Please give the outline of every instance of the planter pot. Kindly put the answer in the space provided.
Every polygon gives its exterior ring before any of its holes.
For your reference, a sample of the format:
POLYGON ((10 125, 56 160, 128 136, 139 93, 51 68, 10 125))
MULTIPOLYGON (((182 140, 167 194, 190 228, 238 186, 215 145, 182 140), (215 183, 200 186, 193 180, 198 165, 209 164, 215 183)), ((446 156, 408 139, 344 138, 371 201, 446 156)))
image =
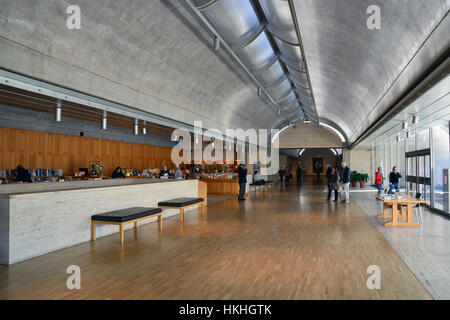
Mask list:
POLYGON ((351 181, 351 183, 352 187, 356 187, 357 183, 357 181, 351 181))
POLYGON ((365 187, 366 183, 365 181, 359 181, 360 187, 363 188, 365 187))

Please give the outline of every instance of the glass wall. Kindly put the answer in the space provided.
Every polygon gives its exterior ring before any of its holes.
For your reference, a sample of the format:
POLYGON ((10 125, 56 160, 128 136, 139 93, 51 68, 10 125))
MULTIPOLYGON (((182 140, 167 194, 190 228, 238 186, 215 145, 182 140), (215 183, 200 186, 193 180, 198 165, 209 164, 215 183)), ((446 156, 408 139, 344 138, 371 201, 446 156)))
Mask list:
POLYGON ((450 214, 449 184, 450 172, 450 76, 448 76, 429 89, 400 112, 376 130, 361 143, 362 147, 372 150, 372 169, 373 173, 381 166, 386 179, 386 184, 390 184, 388 178, 393 166, 397 166, 402 176, 400 180, 400 188, 407 191, 410 195, 415 196, 420 193, 421 199, 425 200, 428 206, 437 210, 450 214))
POLYGON ((433 170, 433 184, 432 188, 434 197, 434 208, 450 213, 449 202, 449 188, 450 154, 450 143, 449 132, 450 122, 446 124, 445 123, 432 127, 432 152, 433 158, 432 162, 433 170))

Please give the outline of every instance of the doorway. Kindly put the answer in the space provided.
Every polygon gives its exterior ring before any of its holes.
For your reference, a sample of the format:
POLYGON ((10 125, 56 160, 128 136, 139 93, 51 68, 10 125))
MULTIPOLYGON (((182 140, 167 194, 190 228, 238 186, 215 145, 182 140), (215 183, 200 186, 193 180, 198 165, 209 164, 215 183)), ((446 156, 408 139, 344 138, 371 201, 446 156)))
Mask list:
POLYGON ((406 189, 408 194, 412 196, 416 196, 416 193, 421 193, 422 198, 426 201, 427 206, 431 206, 431 162, 430 149, 425 149, 416 151, 412 152, 405 153, 406 165, 406 189))

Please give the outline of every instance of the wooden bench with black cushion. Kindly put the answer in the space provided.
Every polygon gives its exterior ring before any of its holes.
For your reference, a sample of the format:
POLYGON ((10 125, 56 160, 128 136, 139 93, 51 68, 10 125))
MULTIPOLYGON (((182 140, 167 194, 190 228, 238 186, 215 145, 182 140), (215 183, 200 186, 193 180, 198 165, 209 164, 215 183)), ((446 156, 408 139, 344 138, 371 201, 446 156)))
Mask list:
POLYGON ((267 190, 270 186, 271 189, 275 189, 274 188, 275 183, 272 181, 266 181, 266 183, 265 183, 267 190))
POLYGON ((124 242, 124 224, 134 223, 135 230, 138 228, 138 222, 142 220, 147 219, 151 217, 158 217, 159 229, 162 230, 162 209, 158 208, 138 207, 134 207, 130 208, 124 209, 98 214, 91 216, 91 232, 92 240, 96 240, 96 224, 108 224, 119 225, 120 244, 124 242))
POLYGON ((249 192, 250 194, 252 190, 252 186, 254 189, 256 194, 257 187, 260 193, 261 193, 261 187, 263 187, 263 189, 267 189, 268 188, 264 185, 266 184, 258 184, 253 183, 249 184, 249 192))
POLYGON ((197 205, 202 208, 202 212, 203 212, 204 206, 204 199, 202 198, 178 198, 176 199, 169 200, 167 201, 163 201, 158 203, 158 208, 165 209, 179 209, 180 211, 180 219, 183 223, 184 219, 184 210, 185 208, 197 205))

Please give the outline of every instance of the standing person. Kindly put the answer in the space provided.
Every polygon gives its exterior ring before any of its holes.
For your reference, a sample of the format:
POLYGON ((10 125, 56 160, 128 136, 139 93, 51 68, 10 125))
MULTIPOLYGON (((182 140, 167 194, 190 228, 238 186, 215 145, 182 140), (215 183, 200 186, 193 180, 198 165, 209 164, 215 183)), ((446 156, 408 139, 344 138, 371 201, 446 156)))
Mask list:
POLYGON ((302 182, 302 170, 301 166, 298 166, 297 171, 297 184, 300 184, 301 186, 302 182))
POLYGON ((278 174, 280 178, 280 182, 282 185, 283 181, 283 178, 285 173, 283 168, 281 166, 280 169, 278 172, 278 174))
POLYGON ((160 172, 159 174, 159 178, 165 177, 166 178, 170 177, 169 176, 169 172, 167 166, 163 166, 163 168, 160 172))
POLYGON ((125 178, 125 176, 123 172, 122 173, 122 168, 120 166, 116 167, 116 168, 112 174, 111 178, 114 179, 125 178))
POLYGON ((176 180, 182 180, 183 178, 183 172, 180 168, 179 165, 176 165, 176 170, 174 176, 176 180))
POLYGON ((28 170, 26 170, 23 166, 19 164, 16 169, 17 171, 16 181, 19 182, 24 182, 31 183, 33 182, 31 178, 31 176, 28 170))
POLYGON ((326 173, 326 175, 327 181, 328 181, 332 172, 332 166, 330 166, 332 165, 328 166, 326 173))
POLYGON ((342 186, 344 196, 344 200, 341 202, 348 204, 349 202, 349 195, 350 175, 350 168, 348 167, 347 166, 346 162, 342 162, 341 164, 340 177, 340 182, 342 186))
POLYGON ((239 194, 238 199, 239 201, 246 200, 244 197, 246 188, 247 178, 247 170, 244 163, 239 166, 238 172, 239 184, 239 194))
POLYGON ((327 173, 327 181, 328 195, 327 200, 328 202, 331 198, 332 191, 334 191, 335 199, 333 202, 338 202, 339 179, 339 176, 335 167, 330 167, 330 172, 329 176, 327 173))
POLYGON ((383 183, 385 179, 382 173, 382 168, 380 167, 378 167, 377 171, 375 174, 375 185, 378 190, 378 195, 380 195, 382 193, 383 183))
POLYGON ((389 176, 389 180, 390 184, 389 183, 390 188, 389 189, 388 194, 393 194, 393 189, 395 188, 396 191, 399 191, 399 180, 402 176, 400 172, 398 172, 398 167, 396 166, 394 166, 392 171, 389 176))
POLYGON ((291 174, 289 169, 287 166, 285 169, 285 177, 286 185, 290 184, 289 183, 290 178, 291 174))

